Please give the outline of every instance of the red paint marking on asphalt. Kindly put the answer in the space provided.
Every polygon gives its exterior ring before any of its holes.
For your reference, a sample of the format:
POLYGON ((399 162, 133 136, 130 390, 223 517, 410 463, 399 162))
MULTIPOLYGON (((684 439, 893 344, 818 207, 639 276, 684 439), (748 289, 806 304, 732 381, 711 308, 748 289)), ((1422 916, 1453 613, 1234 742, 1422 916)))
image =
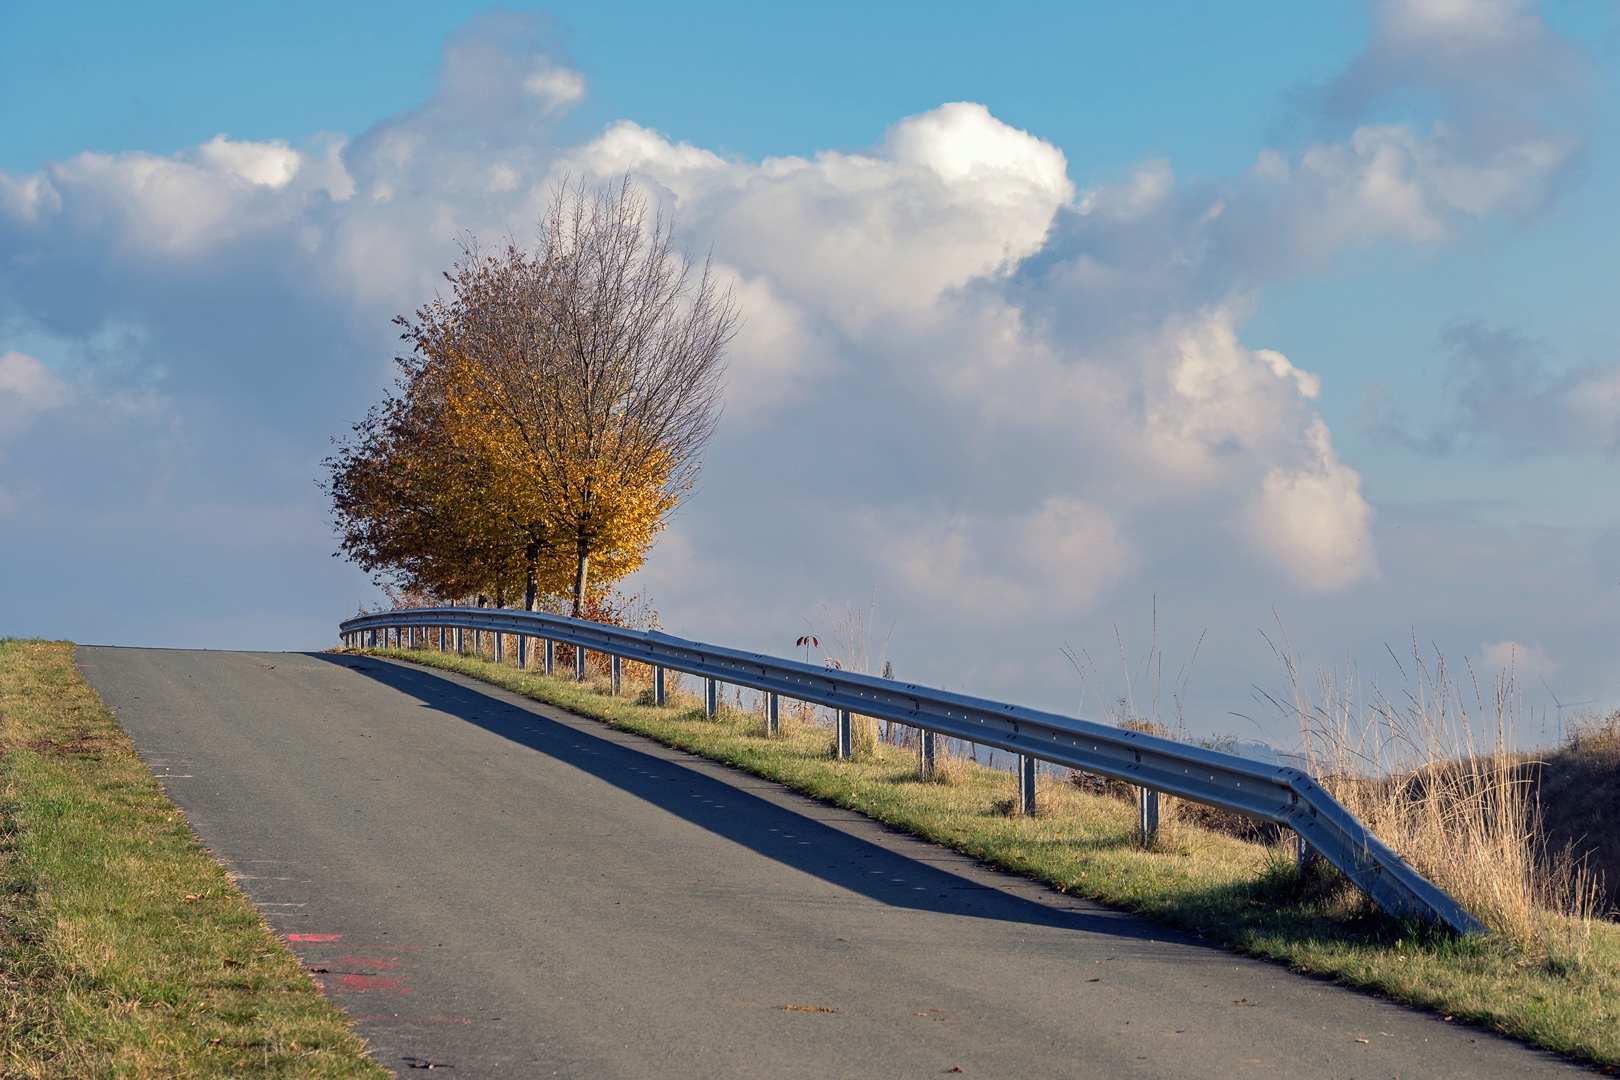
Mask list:
POLYGON ((401 966, 400 962, 391 962, 355 956, 349 956, 340 959, 362 964, 367 964, 384 969, 401 966))
MULTIPOLYGON (((374 949, 393 952, 404 951, 419 951, 427 947, 388 946, 380 945, 374 946, 347 944, 334 946, 352 950, 367 949, 374 949)), ((309 945, 335 944, 331 942, 315 941, 317 942, 302 941, 298 944, 309 945)), ((332 935, 338 937, 342 935, 332 935)))
POLYGON ((286 936, 287 942, 318 943, 328 943, 337 941, 341 938, 342 934, 307 934, 293 933, 286 936))

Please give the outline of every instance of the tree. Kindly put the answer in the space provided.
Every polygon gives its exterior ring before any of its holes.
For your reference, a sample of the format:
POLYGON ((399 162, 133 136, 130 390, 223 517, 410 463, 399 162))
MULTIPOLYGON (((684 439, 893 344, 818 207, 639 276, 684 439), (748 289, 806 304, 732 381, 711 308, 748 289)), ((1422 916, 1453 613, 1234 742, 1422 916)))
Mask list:
POLYGON ((521 575, 526 608, 541 594, 568 595, 577 618, 593 585, 608 583, 638 567, 670 513, 691 491, 718 413, 724 351, 736 326, 736 308, 706 262, 694 281, 692 262, 674 251, 670 224, 648 214, 646 200, 623 179, 601 187, 559 187, 533 250, 482 254, 471 241, 447 277, 452 292, 399 321, 413 351, 401 360, 400 392, 355 427, 359 440, 327 461, 344 552, 357 561, 431 593, 482 581, 480 588, 502 596, 521 575))
POLYGON ((671 512, 691 490, 719 410, 724 351, 735 330, 737 313, 730 295, 718 289, 707 262, 694 282, 691 261, 674 253, 670 223, 648 216, 646 200, 623 179, 599 188, 582 184, 557 190, 532 256, 512 250, 490 259, 465 258, 457 267, 458 297, 474 300, 454 321, 448 338, 424 321, 412 329, 418 349, 444 359, 452 427, 494 461, 516 515, 532 522, 540 550, 567 549, 573 562, 572 610, 579 615, 589 585, 593 558, 617 559, 616 571, 645 552, 671 512))
POLYGON ((515 593, 514 580, 522 581, 523 567, 512 562, 512 541, 501 521, 488 514, 492 481, 488 462, 460 451, 436 417, 436 403, 418 394, 420 387, 401 382, 406 392, 377 406, 353 429, 357 437, 324 463, 332 473, 327 486, 337 519, 341 552, 398 590, 443 598, 490 595, 500 601, 515 593))

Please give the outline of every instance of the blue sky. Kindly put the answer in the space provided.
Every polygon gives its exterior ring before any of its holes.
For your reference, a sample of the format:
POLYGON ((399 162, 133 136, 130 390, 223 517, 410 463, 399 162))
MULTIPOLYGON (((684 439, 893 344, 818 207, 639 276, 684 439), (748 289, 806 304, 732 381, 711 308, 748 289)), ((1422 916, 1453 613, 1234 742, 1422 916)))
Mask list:
POLYGON ((388 386, 391 317, 423 302, 462 232, 524 234, 556 177, 631 174, 734 279, 748 321, 733 356, 732 389, 703 483, 640 578, 672 631, 770 651, 873 596, 898 669, 926 682, 1096 714, 1157 635, 1172 668, 1199 652, 1186 693, 1193 728, 1245 730, 1255 691, 1282 677, 1265 637, 1280 625, 1308 662, 1386 672, 1385 643, 1430 643, 1489 677, 1511 659, 1532 714, 1559 697, 1619 705, 1620 516, 1613 495, 1620 422, 1620 332, 1613 313, 1617 149, 1615 9, 1598 1, 1405 0, 1370 4, 1024 4, 1009 13, 966 4, 568 5, 517 13, 461 4, 0 5, 0 95, 25 105, 0 115, 0 631, 132 644, 313 647, 373 589, 335 559, 314 480, 331 443, 388 386), (1082 681, 1059 651, 1065 645, 1097 658, 1099 673, 1082 681))

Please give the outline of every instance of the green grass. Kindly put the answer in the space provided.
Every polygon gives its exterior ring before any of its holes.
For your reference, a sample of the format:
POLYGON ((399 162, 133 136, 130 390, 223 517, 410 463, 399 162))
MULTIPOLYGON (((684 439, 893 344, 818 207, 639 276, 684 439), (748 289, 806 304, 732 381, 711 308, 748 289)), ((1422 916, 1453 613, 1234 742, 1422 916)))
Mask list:
POLYGON ((730 710, 710 721, 690 696, 662 709, 636 703, 632 693, 608 697, 603 680, 584 684, 448 653, 377 649, 365 651, 456 671, 770 779, 1060 889, 1132 911, 1226 947, 1434 1010, 1443 1017, 1479 1024, 1556 1052, 1603 1065, 1620 1064, 1620 927, 1605 921, 1566 926, 1546 938, 1565 945, 1531 957, 1496 939, 1454 937, 1395 922, 1377 913, 1331 873, 1302 883, 1293 871, 1291 849, 1249 843, 1181 821, 1170 824, 1151 847, 1144 847, 1134 834, 1135 805, 1043 779, 1034 819, 1009 814, 1015 789, 1012 775, 960 762, 950 763, 948 783, 918 783, 911 751, 880 744, 864 761, 833 761, 831 732, 812 723, 784 722, 783 736, 766 738, 761 716, 730 710))
POLYGON ((54 1078, 310 1077, 379 1078, 390 1075, 370 1060, 343 1012, 324 1000, 296 957, 270 933, 258 913, 199 844, 177 808, 166 798, 113 716, 75 669, 70 642, 0 640, 0 1075, 11 1079, 54 1078))

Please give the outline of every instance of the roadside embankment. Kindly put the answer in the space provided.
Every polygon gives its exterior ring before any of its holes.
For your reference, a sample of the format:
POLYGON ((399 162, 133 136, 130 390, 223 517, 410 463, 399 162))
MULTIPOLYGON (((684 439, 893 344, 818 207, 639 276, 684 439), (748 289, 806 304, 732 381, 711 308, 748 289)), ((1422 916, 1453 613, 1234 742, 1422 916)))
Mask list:
POLYGON ((198 842, 112 715, 74 667, 74 646, 66 642, 4 640, 0 642, 0 1075, 18 1080, 118 1077, 250 1077, 379 1078, 389 1075, 369 1058, 343 1012, 323 999, 297 958, 270 933, 258 913, 198 842))

